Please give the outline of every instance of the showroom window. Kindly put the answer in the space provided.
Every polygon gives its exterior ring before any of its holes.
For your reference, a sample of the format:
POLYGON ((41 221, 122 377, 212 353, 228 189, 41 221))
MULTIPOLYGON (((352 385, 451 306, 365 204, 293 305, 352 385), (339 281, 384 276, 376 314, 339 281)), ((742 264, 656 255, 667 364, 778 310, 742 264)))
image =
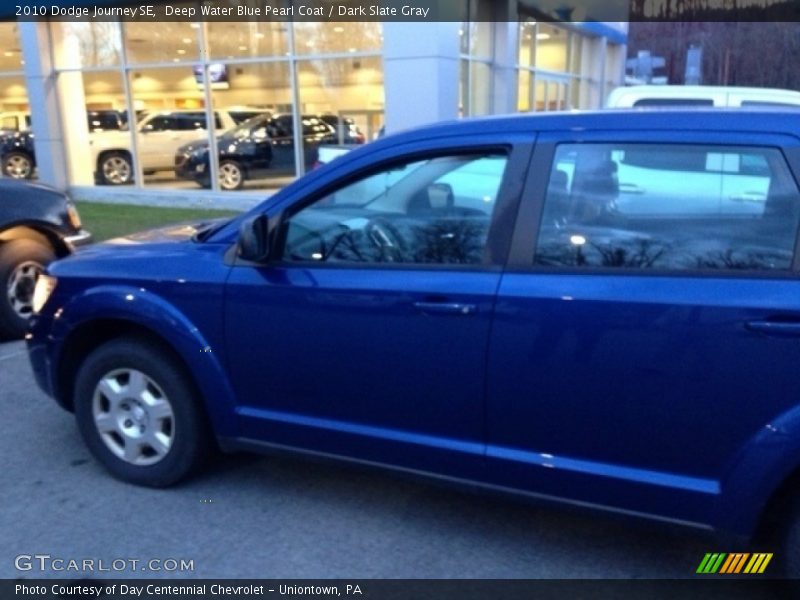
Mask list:
POLYGON ((460 77, 459 96, 460 108, 459 112, 461 116, 478 116, 492 113, 492 66, 494 50, 494 24, 491 18, 491 4, 484 0, 465 0, 463 9, 465 17, 459 30, 460 42, 460 77))
POLYGON ((604 38, 590 37, 576 30, 530 18, 519 24, 518 35, 518 110, 522 112, 598 108, 607 87, 614 87, 616 71, 605 66, 612 57, 616 62, 620 46, 606 43, 604 38), (602 59, 597 59, 596 52, 602 53, 602 59))
POLYGON ((36 177, 34 164, 27 151, 32 144, 29 132, 31 124, 27 92, 23 72, 24 63, 20 47, 17 24, 12 22, 0 22, 0 96, 0 156, 2 176, 21 177, 36 177))
POLYGON ((85 168, 80 184, 172 189, 255 190, 281 187, 316 164, 318 146, 327 143, 360 144, 375 138, 383 125, 384 101, 382 54, 383 37, 381 23, 306 23, 247 21, 240 22, 86 23, 51 22, 51 36, 61 92, 68 95, 69 105, 85 105, 88 125, 83 132, 74 127, 65 132, 67 151, 74 163, 85 168), (120 127, 109 132, 116 120, 120 127))

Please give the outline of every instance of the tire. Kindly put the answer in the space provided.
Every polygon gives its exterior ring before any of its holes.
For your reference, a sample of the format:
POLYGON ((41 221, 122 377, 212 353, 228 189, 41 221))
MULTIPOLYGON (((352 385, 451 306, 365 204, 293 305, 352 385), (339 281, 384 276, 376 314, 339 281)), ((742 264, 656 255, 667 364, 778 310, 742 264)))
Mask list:
POLYGON ((245 173, 241 166, 238 162, 231 160, 223 160, 219 166, 219 181, 221 189, 227 191, 237 190, 243 188, 245 177, 245 173))
POLYGON ((34 163, 32 157, 26 153, 22 152, 11 152, 3 156, 2 161, 2 165, 3 173, 10 178, 19 179, 29 179, 33 176, 34 168, 34 163))
POLYGON ((140 338, 121 338, 107 343, 94 350, 81 365, 75 383, 75 416, 82 436, 92 454, 114 477, 133 484, 150 487, 166 487, 184 479, 202 465, 212 444, 212 435, 195 388, 179 362, 155 343, 140 338))
POLYGON ((27 330, 28 321, 32 315, 32 301, 36 279, 46 266, 56 258, 53 249, 36 241, 27 239, 19 239, 0 244, 0 337, 21 338, 27 330))
POLYGON ((100 177, 101 183, 108 185, 124 185, 132 182, 133 178, 133 170, 130 155, 124 152, 110 152, 102 155, 98 161, 98 170, 100 177))

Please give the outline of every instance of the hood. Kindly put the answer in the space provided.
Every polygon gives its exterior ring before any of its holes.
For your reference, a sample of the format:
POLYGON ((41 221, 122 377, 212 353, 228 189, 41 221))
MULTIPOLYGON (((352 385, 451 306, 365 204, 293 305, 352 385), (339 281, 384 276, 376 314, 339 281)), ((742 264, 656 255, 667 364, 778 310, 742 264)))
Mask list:
POLYGON ((192 239, 196 234, 201 233, 229 221, 231 218, 218 218, 198 221, 178 223, 134 233, 121 237, 109 240, 104 244, 116 245, 160 244, 174 242, 183 242, 192 239))

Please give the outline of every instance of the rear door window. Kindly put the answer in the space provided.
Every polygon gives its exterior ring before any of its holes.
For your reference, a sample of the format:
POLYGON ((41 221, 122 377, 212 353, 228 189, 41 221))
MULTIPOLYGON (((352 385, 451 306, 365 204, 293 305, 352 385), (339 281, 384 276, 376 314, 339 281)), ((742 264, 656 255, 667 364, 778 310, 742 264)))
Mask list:
POLYGON ((536 253, 536 264, 552 266, 637 268, 678 270, 711 269, 790 270, 800 214, 800 195, 781 152, 773 148, 735 147, 668 144, 559 144, 551 172, 536 253))

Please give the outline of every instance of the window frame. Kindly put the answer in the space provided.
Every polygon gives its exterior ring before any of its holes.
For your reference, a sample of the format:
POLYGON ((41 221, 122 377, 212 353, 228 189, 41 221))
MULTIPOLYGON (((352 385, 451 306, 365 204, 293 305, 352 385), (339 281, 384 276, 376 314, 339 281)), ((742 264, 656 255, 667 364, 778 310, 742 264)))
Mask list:
POLYGON ((522 142, 515 140, 469 145, 459 142, 441 145, 435 149, 424 149, 403 153, 374 162, 345 174, 331 182, 316 189, 301 199, 296 198, 274 217, 275 224, 270 226, 270 257, 268 266, 284 268, 318 268, 348 270, 414 270, 501 271, 506 263, 516 216, 533 147, 533 134, 528 141, 522 142), (378 263, 299 261, 284 260, 283 255, 288 229, 286 225, 287 220, 307 207, 329 195, 367 177, 398 166, 422 160, 452 156, 482 156, 491 153, 504 154, 508 160, 498 189, 496 203, 490 219, 484 256, 481 262, 468 264, 446 263, 378 263), (503 217, 509 214, 515 218, 504 222, 503 217))
POLYGON ((575 132, 567 131, 544 132, 539 135, 533 154, 512 239, 507 268, 509 272, 525 273, 629 277, 627 276, 650 277, 657 276, 672 277, 796 279, 800 273, 800 223, 797 227, 791 264, 788 269, 760 270, 738 269, 687 269, 598 267, 542 266, 534 263, 552 165, 556 155, 557 146, 565 144, 634 144, 719 146, 723 148, 733 146, 777 150, 784 159, 789 173, 800 191, 800 139, 788 134, 767 132, 763 133, 708 131, 699 132, 686 130, 655 130, 612 130, 575 132))

